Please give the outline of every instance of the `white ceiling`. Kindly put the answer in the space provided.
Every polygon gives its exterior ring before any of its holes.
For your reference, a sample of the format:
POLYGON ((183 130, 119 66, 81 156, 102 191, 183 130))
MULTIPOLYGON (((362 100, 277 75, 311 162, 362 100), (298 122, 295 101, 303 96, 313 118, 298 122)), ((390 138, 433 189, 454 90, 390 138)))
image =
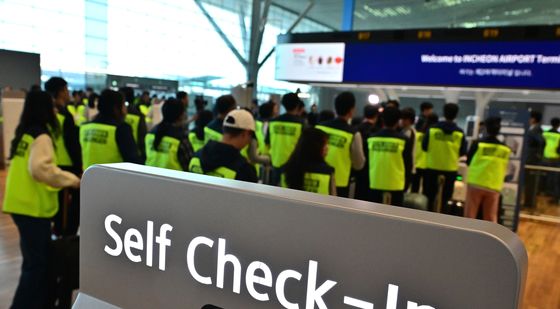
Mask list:
MULTIPOLYGON (((480 27, 491 26, 560 24, 560 0, 356 0, 354 19, 354 30, 396 29, 417 28, 480 27)), ((315 4, 307 16, 336 30, 340 30, 343 0, 314 0, 315 4)), ((297 12, 302 11, 306 5, 307 0, 277 0, 273 3, 297 12)))

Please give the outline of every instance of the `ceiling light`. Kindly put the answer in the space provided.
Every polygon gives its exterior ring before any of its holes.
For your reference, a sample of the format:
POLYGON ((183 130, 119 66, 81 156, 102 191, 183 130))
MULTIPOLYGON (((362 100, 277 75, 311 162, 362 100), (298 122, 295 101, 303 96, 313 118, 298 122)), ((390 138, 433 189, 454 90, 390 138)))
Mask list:
POLYGON ((370 94, 368 97, 368 102, 371 104, 379 104, 380 100, 379 96, 375 94, 370 94))

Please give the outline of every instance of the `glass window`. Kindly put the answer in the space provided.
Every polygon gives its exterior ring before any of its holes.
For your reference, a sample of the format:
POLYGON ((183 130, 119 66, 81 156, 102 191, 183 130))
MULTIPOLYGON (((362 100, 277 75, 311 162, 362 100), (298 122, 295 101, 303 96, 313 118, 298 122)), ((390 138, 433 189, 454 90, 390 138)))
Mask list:
MULTIPOLYGON (((207 84, 222 89, 247 82, 245 69, 211 25, 194 1, 174 0, 79 0, 74 1, 54 0, 0 0, 0 48, 41 54, 41 65, 44 77, 55 75, 71 76, 72 80, 82 80, 86 73, 94 73, 172 79, 187 83, 193 80, 205 80, 207 84)), ((209 13, 242 56, 247 58, 251 17, 251 0, 210 0, 203 3, 209 13), (241 25, 241 19, 245 24, 245 34, 241 25)), ((297 17, 295 13, 273 5, 269 12, 269 18, 261 49, 261 61, 276 44, 277 35, 287 30, 297 17)), ((262 89, 292 89, 299 86, 274 80, 274 55, 262 67, 259 80, 262 89)), ((293 31, 324 31, 329 29, 323 25, 304 19, 293 31)))

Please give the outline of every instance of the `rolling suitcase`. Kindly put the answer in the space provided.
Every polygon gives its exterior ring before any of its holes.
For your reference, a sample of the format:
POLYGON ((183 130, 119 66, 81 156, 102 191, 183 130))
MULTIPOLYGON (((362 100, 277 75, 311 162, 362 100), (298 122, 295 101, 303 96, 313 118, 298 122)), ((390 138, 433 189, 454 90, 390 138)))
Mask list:
MULTIPOLYGON (((50 246, 49 262, 47 277, 49 289, 48 294, 48 302, 46 308, 53 309, 70 309, 72 304, 74 290, 78 289, 79 285, 79 236, 72 235, 68 236, 67 233, 71 220, 68 221, 69 209, 75 206, 65 193, 58 222, 58 230, 54 229, 54 234, 60 236, 53 236, 50 246)), ((78 223, 73 221, 72 226, 78 223)))
POLYGON ((71 309, 73 291, 79 288, 79 236, 70 236, 55 239, 51 243, 51 248, 50 252, 48 277, 49 285, 49 293, 48 308, 67 309, 71 309))
POLYGON ((405 193, 404 197, 403 206, 407 208, 415 209, 419 210, 423 210, 427 211, 428 209, 428 201, 427 197, 422 194, 416 193, 405 193))

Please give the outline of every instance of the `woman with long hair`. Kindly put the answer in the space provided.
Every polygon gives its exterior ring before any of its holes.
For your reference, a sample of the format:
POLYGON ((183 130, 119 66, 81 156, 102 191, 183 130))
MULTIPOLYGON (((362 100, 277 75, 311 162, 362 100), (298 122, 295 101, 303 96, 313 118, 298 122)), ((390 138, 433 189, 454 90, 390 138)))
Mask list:
POLYGON ((51 236, 51 220, 58 210, 58 190, 65 187, 78 188, 80 181, 78 177, 57 167, 53 141, 62 133, 57 119, 51 95, 42 91, 32 91, 26 97, 21 117, 11 144, 9 159, 11 160, 7 178, 3 207, 3 212, 11 215, 18 229, 20 237, 20 246, 23 259, 21 275, 11 308, 42 308, 46 307, 48 288, 47 278, 49 247, 51 236))
POLYGON ((162 107, 163 120, 150 131, 147 135, 145 141, 146 152, 147 156, 146 165, 151 166, 177 170, 187 171, 189 162, 193 152, 184 129, 184 123, 186 120, 186 112, 183 104, 179 101, 175 99, 168 99, 162 107))
POLYGON ((336 195, 336 185, 334 175, 334 168, 328 165, 325 161, 325 157, 328 151, 328 134, 316 128, 308 128, 303 131, 294 151, 288 161, 283 167, 282 186, 284 187, 327 195, 336 195))

